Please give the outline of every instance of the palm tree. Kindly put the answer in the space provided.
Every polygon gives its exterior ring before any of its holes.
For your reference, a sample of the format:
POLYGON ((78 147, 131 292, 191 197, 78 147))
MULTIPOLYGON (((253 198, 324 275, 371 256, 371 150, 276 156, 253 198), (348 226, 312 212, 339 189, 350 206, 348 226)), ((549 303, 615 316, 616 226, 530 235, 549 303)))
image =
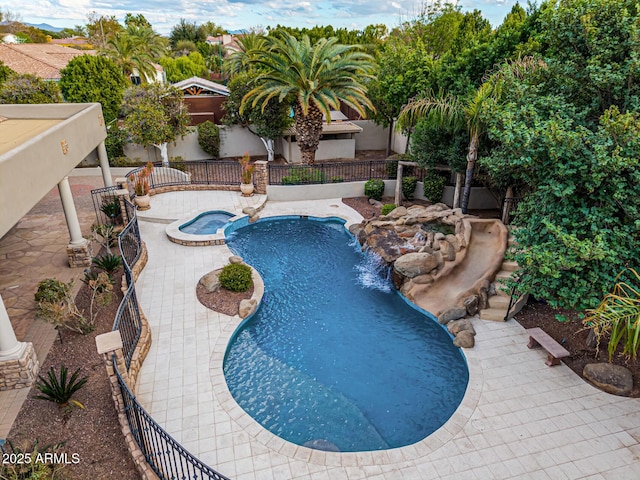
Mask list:
POLYGON ((338 38, 321 39, 312 46, 307 35, 300 41, 288 34, 283 34, 283 38, 266 37, 263 51, 250 54, 249 62, 258 65, 261 69, 255 83, 255 87, 246 94, 242 101, 241 112, 250 102, 254 107, 260 103, 264 110, 272 97, 281 101, 290 101, 293 105, 297 143, 300 149, 303 162, 310 164, 314 162, 322 131, 323 115, 330 122, 330 111, 339 109, 342 102, 352 107, 362 115, 366 116, 365 108, 375 109, 366 95, 365 79, 372 78, 375 67, 372 57, 358 49, 360 47, 337 44, 338 38))
POLYGON ((439 94, 428 94, 424 97, 413 100, 403 108, 398 118, 397 128, 407 129, 416 124, 418 120, 428 118, 437 125, 455 131, 465 127, 469 134, 469 145, 466 159, 467 163, 461 206, 463 213, 467 213, 473 175, 478 154, 478 149, 481 136, 484 132, 485 124, 482 113, 487 102, 499 100, 503 83, 506 77, 522 78, 528 73, 544 65, 544 63, 531 57, 525 58, 506 63, 486 79, 469 99, 465 100, 455 96, 439 94))
POLYGON ((231 76, 244 72, 249 68, 251 57, 265 50, 265 36, 253 32, 236 36, 235 40, 239 50, 235 50, 226 57, 223 63, 223 71, 231 76))
POLYGON ((165 48, 162 41, 161 37, 148 27, 142 27, 130 26, 125 30, 120 32, 108 41, 106 47, 100 50, 100 54, 108 57, 116 63, 121 69, 124 75, 129 79, 136 70, 141 82, 146 83, 148 79, 155 79, 155 68, 153 61, 161 56, 165 48))

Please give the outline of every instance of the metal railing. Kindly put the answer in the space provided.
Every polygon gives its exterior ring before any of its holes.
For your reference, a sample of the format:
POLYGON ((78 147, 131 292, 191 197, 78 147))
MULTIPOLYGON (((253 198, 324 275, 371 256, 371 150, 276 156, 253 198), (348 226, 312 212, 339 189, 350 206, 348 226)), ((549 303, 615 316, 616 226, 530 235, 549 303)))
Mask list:
POLYGON ((123 353, 128 370, 130 367, 132 358, 142 332, 142 321, 135 290, 134 280, 131 268, 138 260, 142 252, 142 242, 138 225, 138 219, 135 213, 135 208, 128 199, 124 199, 125 208, 131 213, 131 220, 118 236, 118 244, 121 254, 125 277, 128 287, 118 309, 112 330, 119 330, 123 341, 123 353))
MULTIPOLYGON (((191 184, 198 185, 235 185, 240 183, 242 167, 237 161, 219 160, 202 160, 200 161, 176 161, 169 162, 168 168, 164 168, 161 162, 154 163, 154 170, 149 179, 150 188, 153 189, 160 187, 191 184)), ((143 168, 142 166, 131 171, 127 175, 128 179, 131 175, 135 178, 143 168)))
MULTIPOLYGON (((215 471, 190 453, 164 430, 155 421, 138 402, 121 375, 114 357, 114 365, 129 427, 148 464, 161 479, 171 480, 176 479, 228 480, 228 478, 215 471)), ((112 330, 119 330, 123 345, 123 354, 127 371, 130 369, 133 355, 140 339, 142 331, 142 320, 135 289, 132 268, 138 260, 142 252, 142 244, 135 207, 128 199, 124 199, 125 210, 130 221, 118 236, 118 243, 122 258, 125 275, 128 287, 119 306, 112 330)))
POLYGON ((340 162, 317 163, 310 165, 303 164, 295 165, 279 165, 269 164, 269 185, 290 185, 336 183, 368 180, 374 178, 384 179, 388 178, 387 167, 388 161, 383 160, 340 162))
POLYGON ((119 372, 114 358, 114 366, 123 400, 125 412, 132 435, 143 454, 148 464, 161 479, 224 480, 230 480, 208 466, 191 454, 153 420, 149 414, 138 402, 119 372))

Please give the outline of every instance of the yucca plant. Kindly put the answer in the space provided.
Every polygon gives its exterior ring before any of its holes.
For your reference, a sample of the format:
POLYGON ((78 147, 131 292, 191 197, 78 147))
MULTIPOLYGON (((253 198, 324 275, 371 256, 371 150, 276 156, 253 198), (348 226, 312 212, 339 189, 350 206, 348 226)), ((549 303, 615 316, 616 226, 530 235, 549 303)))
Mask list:
POLYGON ((34 398, 50 401, 58 404, 60 408, 66 407, 70 405, 74 405, 80 408, 84 408, 84 405, 78 401, 71 398, 73 394, 85 385, 88 380, 86 376, 79 379, 80 371, 79 367, 69 378, 67 366, 61 365, 59 377, 52 366, 47 374, 47 379, 39 375, 39 380, 35 387, 42 393, 34 398))
POLYGON ((94 257, 92 261, 93 265, 107 273, 109 277, 122 265, 122 261, 120 256, 111 253, 107 253, 99 257, 94 257))
POLYGON ((626 269, 616 276, 616 283, 612 292, 607 294, 597 308, 587 311, 588 315, 582 323, 593 330, 598 340, 598 345, 605 336, 609 335, 608 352, 610 363, 620 344, 624 345, 622 354, 635 361, 640 347, 640 276, 635 269, 626 269), (629 275, 630 281, 620 281, 624 275, 629 275))

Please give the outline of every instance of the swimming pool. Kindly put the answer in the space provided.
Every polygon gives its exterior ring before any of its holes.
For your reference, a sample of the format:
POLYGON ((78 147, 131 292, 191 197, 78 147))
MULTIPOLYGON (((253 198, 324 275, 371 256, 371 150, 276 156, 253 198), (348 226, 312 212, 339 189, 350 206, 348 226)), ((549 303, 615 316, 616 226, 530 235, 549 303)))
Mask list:
POLYGON ((293 443, 329 450, 362 451, 400 447, 420 441, 445 423, 461 403, 468 381, 468 370, 462 352, 454 347, 449 333, 432 318, 405 301, 377 271, 378 265, 373 257, 363 254, 341 222, 298 218, 263 219, 254 224, 235 229, 226 240, 229 247, 259 271, 265 282, 265 294, 258 312, 241 325, 232 337, 226 353, 224 372, 230 392, 241 407, 269 431, 293 443))
POLYGON ((190 234, 205 235, 214 234, 228 222, 235 214, 219 210, 202 213, 192 220, 180 226, 179 230, 184 233, 190 234))

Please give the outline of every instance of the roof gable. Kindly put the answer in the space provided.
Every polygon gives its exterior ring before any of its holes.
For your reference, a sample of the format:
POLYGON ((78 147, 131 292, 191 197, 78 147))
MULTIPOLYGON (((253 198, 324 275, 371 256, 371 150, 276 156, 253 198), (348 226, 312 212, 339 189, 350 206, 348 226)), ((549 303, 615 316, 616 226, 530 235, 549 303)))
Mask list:
POLYGON ((55 80, 59 80, 60 76, 60 70, 66 67, 69 61, 78 56, 88 54, 94 54, 94 51, 83 51, 52 44, 0 44, 0 61, 17 73, 22 74, 31 74, 44 79, 55 80))
POLYGON ((226 86, 198 77, 192 77, 190 78, 176 83, 172 85, 174 87, 184 91, 185 95, 191 95, 195 96, 202 95, 220 95, 227 96, 230 94, 229 90, 226 86))

